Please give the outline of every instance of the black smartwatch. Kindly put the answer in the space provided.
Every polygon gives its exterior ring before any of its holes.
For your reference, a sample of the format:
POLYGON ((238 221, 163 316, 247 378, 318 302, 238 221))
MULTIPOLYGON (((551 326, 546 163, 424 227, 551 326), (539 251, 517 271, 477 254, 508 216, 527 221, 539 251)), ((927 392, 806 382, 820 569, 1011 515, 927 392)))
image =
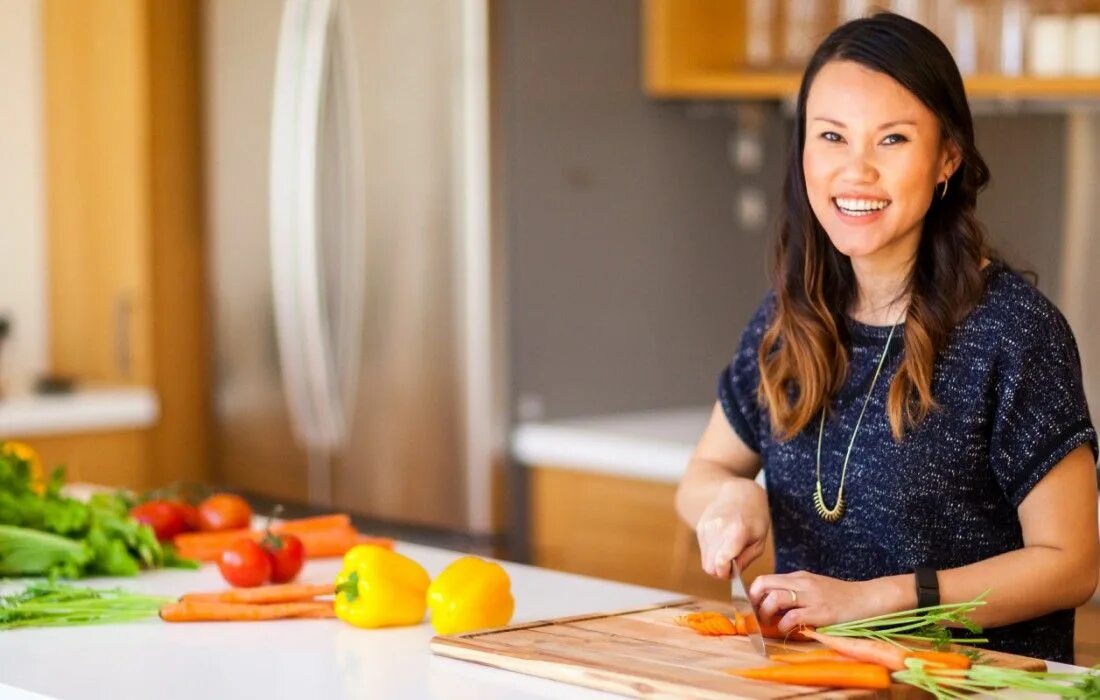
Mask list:
POLYGON ((936 606, 940 604, 940 595, 937 574, 934 568, 928 567, 918 567, 914 570, 916 581, 917 603, 917 608, 936 606))

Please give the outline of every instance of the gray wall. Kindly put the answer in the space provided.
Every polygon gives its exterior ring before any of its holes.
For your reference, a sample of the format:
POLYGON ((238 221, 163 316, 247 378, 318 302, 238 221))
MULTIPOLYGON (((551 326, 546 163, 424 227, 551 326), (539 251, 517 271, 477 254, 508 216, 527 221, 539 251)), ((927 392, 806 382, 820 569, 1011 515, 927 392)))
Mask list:
POLYGON ((1040 289, 1057 303, 1061 278, 1062 234, 1065 222, 1064 210, 1065 166, 1065 117, 1056 114, 1030 115, 979 115, 974 121, 979 150, 989 165, 992 175, 990 186, 978 199, 978 216, 985 225, 991 241, 1010 263, 1038 274, 1040 289))
MULTIPOLYGON (((734 196, 744 184, 766 187, 773 216, 790 123, 776 106, 769 107, 764 172, 751 177, 738 175, 727 156, 729 139, 736 131, 732 106, 659 103, 641 93, 638 3, 627 0, 560 0, 551 3, 510 0, 500 3, 500 75, 505 157, 503 192, 509 250, 513 407, 526 396, 540 398, 545 419, 619 411, 707 404, 713 400, 716 375, 732 353, 740 331, 765 289, 766 236, 740 230, 734 219, 734 196)), ((1065 121, 1061 115, 994 115, 977 116, 978 143, 993 172, 992 185, 980 199, 979 212, 993 241, 1010 262, 1037 272, 1042 290, 1058 301, 1062 249, 1065 121)))
MULTIPOLYGON (((765 287, 764 242, 760 236, 740 233, 733 224, 733 195, 739 182, 725 155, 732 122, 723 115, 690 117, 684 105, 658 103, 645 97, 640 88, 638 3, 628 0, 558 0, 554 2, 501 2, 500 76, 506 168, 503 192, 509 247, 512 396, 541 396, 546 418, 681 405, 705 405, 713 399, 714 382, 765 287)), ((773 181, 780 153, 768 152, 764 180, 773 181)))

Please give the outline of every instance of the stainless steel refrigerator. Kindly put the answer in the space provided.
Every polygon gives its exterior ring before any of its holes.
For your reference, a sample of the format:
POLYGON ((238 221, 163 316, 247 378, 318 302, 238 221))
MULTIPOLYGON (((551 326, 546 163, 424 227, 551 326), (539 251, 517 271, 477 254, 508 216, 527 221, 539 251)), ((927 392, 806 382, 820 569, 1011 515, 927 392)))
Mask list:
POLYGON ((283 499, 303 500, 372 517, 478 532, 494 531, 493 484, 503 462, 506 360, 503 345, 502 248, 491 227, 488 0, 208 0, 204 6, 204 146, 210 303, 214 326, 216 481, 283 499))

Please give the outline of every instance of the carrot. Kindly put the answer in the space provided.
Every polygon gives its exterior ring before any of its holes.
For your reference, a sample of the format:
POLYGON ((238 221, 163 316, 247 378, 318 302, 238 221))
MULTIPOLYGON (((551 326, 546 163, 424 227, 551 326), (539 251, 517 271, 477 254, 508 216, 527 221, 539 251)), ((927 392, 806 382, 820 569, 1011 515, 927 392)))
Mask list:
POLYGON ((350 517, 345 514, 332 514, 295 519, 285 520, 271 526, 272 532, 279 533, 299 534, 304 532, 332 530, 351 527, 350 517))
POLYGON ((798 629, 794 630, 789 633, 784 633, 780 631, 777 624, 773 623, 761 623, 760 629, 763 636, 767 638, 788 641, 809 641, 809 637, 803 635, 803 629, 798 629))
POLYGON ((909 652, 908 657, 924 660, 930 666, 936 666, 944 668, 965 670, 970 668, 971 664, 971 659, 965 654, 954 652, 949 652, 925 650, 909 652))
POLYGON ((823 661, 838 661, 854 662, 854 660, 832 649, 816 649, 803 652, 777 653, 769 656, 770 660, 782 663, 811 663, 823 661))
MULTIPOLYGON (((326 529, 320 529, 318 519, 305 519, 314 521, 306 527, 275 530, 284 534, 293 534, 301 540, 308 558, 342 556, 348 549, 359 544, 371 544, 393 549, 392 539, 360 535, 349 523, 326 529)), ((179 554, 185 558, 207 561, 216 561, 220 556, 222 551, 241 539, 262 540, 265 533, 261 531, 244 529, 218 532, 183 533, 174 537, 174 543, 179 554)), ((334 521, 347 516, 325 516, 334 521)), ((286 521, 292 523, 303 521, 286 521)))
POLYGON ((207 602, 269 604, 313 601, 317 596, 334 595, 334 584, 292 584, 269 585, 252 588, 234 589, 218 592, 186 594, 180 598, 182 602, 207 602))
POLYGON ((362 537, 353 527, 348 527, 329 530, 306 531, 294 534, 301 540, 308 558, 335 557, 343 556, 348 550, 357 545, 367 543, 380 545, 392 549, 392 541, 381 538, 370 538, 369 542, 362 541, 362 537))
POLYGON ((881 665, 893 671, 906 670, 905 661, 908 654, 906 649, 886 642, 870 639, 826 635, 810 630, 803 630, 802 634, 823 644, 827 647, 856 660, 881 665))
POLYGON ((205 560, 216 560, 220 555, 221 551, 240 539, 248 538, 257 539, 258 532, 246 529, 228 530, 229 531, 183 533, 176 536, 173 542, 179 554, 185 558, 205 560))
POLYGON ((747 627, 747 623, 746 616, 739 613, 735 613, 736 617, 736 630, 737 634, 742 635, 748 635, 747 627))
POLYGON ((265 605, 210 602, 180 602, 166 605, 160 609, 160 617, 167 622, 234 621, 256 621, 308 617, 334 617, 333 604, 325 602, 302 602, 265 605))
POLYGON ((890 687, 891 680, 888 670, 882 666, 872 663, 825 661, 812 663, 781 665, 749 669, 730 669, 727 673, 748 679, 788 684, 819 687, 875 689, 886 689, 890 687))
POLYGON ((701 634, 709 636, 737 635, 736 626, 729 618, 719 612, 711 611, 702 611, 686 614, 675 619, 676 623, 687 627, 701 634))

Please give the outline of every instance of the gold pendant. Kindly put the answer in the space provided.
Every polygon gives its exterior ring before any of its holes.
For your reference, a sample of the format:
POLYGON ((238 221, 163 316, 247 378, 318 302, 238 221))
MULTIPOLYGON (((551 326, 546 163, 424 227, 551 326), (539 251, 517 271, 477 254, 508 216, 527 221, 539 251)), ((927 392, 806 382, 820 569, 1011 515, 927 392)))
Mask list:
POLYGON ((827 523, 834 524, 838 522, 844 516, 845 505, 842 491, 838 492, 837 502, 833 508, 829 508, 825 505, 820 480, 817 484, 814 496, 814 501, 815 509, 820 517, 827 523))

